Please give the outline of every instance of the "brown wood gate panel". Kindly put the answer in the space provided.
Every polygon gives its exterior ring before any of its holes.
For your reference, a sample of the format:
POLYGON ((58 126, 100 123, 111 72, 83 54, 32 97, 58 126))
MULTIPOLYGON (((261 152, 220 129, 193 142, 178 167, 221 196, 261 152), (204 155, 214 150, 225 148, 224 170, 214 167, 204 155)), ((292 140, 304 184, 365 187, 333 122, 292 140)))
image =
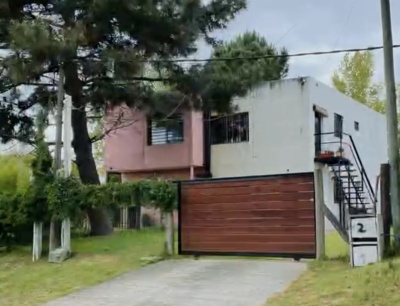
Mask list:
POLYGON ((301 173, 259 177, 253 177, 184 181, 179 183, 179 253, 189 255, 213 254, 230 255, 263 255, 283 257, 310 258, 315 258, 316 249, 315 228, 314 183, 314 173, 301 173))

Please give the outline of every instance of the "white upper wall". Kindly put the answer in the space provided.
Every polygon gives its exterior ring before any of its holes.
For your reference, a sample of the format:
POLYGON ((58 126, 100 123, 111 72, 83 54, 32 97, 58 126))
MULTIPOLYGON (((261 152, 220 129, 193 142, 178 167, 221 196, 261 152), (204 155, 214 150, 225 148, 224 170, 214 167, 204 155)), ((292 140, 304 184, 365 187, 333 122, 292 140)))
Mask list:
POLYGON ((238 106, 240 112, 249 112, 249 142, 211 145, 211 171, 214 178, 308 172, 314 171, 315 140, 314 135, 314 117, 313 104, 317 105, 326 109, 329 117, 323 119, 323 132, 334 132, 334 112, 342 115, 344 119, 344 132, 352 134, 355 143, 372 184, 375 182, 375 176, 379 173, 379 164, 387 162, 386 120, 384 116, 349 98, 335 90, 311 78, 307 77, 269 82, 253 91, 243 98, 236 99, 234 103, 238 106), (354 132, 354 121, 358 121, 360 130, 354 132))
MULTIPOLYGON (((343 117, 343 132, 351 135, 371 183, 374 188, 376 178, 380 170, 380 164, 388 162, 387 153, 387 145, 386 120, 385 116, 352 99, 332 88, 312 78, 307 78, 310 95, 310 101, 312 105, 317 105, 324 108, 328 111, 328 117, 323 118, 322 128, 323 132, 334 132, 334 118, 336 113, 343 117), (355 131, 355 122, 359 122, 359 130, 355 131)), ((339 141, 339 138, 332 136, 323 136, 322 141, 334 140, 339 141)), ((352 155, 348 146, 344 146, 346 156, 352 160, 352 155)), ((350 143, 349 137, 343 135, 343 142, 350 143)), ((314 119, 312 118, 309 125, 314 126, 314 119)), ((311 108, 310 114, 314 115, 311 108)), ((324 149, 324 144, 321 148, 324 149)))
POLYGON ((313 171, 314 165, 312 156, 314 149, 309 145, 313 140, 313 132, 310 128, 310 111, 309 94, 306 86, 301 79, 289 79, 268 83, 249 93, 246 97, 237 99, 234 103, 238 106, 240 112, 249 112, 249 135, 250 141, 241 143, 212 145, 211 154, 211 172, 214 178, 222 177, 245 176, 308 172, 313 171))

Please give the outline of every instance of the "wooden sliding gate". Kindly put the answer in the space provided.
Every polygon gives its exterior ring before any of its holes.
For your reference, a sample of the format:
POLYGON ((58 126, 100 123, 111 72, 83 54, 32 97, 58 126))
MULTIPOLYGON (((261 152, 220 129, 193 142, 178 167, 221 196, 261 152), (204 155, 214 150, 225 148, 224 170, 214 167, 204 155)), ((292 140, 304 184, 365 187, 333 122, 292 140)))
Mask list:
POLYGON ((316 254, 315 214, 314 195, 314 173, 301 173, 269 176, 185 181, 179 183, 179 253, 185 255, 244 255, 304 258, 315 258, 316 254))

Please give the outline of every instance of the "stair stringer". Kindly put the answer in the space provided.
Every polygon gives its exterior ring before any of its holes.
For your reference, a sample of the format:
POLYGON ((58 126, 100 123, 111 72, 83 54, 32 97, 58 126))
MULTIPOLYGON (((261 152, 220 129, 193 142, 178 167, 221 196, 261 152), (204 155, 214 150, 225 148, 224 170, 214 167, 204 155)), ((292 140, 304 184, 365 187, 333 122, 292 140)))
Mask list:
POLYGON ((340 222, 337 218, 323 202, 323 204, 322 206, 325 217, 329 220, 341 237, 346 243, 349 243, 349 236, 348 231, 344 228, 343 227, 340 222))

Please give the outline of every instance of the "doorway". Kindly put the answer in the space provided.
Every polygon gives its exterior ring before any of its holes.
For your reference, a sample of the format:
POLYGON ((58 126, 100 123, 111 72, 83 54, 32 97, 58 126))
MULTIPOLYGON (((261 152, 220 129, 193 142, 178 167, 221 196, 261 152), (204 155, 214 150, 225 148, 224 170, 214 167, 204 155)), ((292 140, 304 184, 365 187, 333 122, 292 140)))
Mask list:
POLYGON ((315 151, 316 157, 322 150, 322 121, 323 117, 321 113, 317 112, 314 112, 315 116, 315 151))

